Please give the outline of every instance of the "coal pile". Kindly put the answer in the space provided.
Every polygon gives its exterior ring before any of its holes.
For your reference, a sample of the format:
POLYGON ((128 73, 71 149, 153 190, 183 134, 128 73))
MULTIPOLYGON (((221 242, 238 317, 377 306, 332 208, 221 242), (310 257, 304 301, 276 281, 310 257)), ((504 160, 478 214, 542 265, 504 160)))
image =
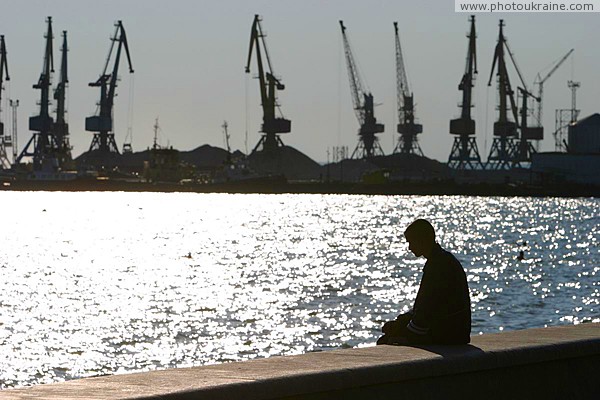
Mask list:
POLYGON ((381 172, 385 172, 388 181, 427 181, 448 179, 450 176, 450 170, 444 163, 424 157, 413 154, 392 154, 385 156, 379 156, 368 159, 347 159, 339 162, 326 165, 322 167, 322 176, 329 181, 352 182, 364 182, 368 176, 381 172))
POLYGON ((184 151, 180 152, 180 161, 193 165, 199 170, 212 170, 222 167, 227 159, 228 152, 224 149, 208 145, 203 145, 190 151, 184 151))
POLYGON ((320 165, 309 157, 291 146, 284 146, 279 148, 274 153, 269 153, 262 151, 255 152, 248 157, 249 165, 252 170, 261 175, 273 176, 282 175, 289 181, 314 181, 322 179, 322 170, 320 165))

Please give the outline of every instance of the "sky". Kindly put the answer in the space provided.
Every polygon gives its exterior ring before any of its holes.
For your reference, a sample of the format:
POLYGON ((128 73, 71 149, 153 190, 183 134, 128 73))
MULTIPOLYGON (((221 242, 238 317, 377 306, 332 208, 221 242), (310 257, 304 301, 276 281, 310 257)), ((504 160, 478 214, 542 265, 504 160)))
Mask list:
MULTIPOLYGON (((358 123, 353 111, 339 22, 343 20, 366 87, 374 94, 377 120, 385 125, 385 132, 378 136, 385 154, 391 153, 397 136, 396 73, 393 21, 397 21, 409 83, 415 99, 417 120, 424 126, 419 139, 425 156, 447 162, 454 135, 449 134, 449 120, 458 117, 461 95, 457 88, 465 69, 469 13, 454 13, 454 0, 224 0, 220 1, 192 0, 0 0, 0 34, 5 35, 10 79, 2 95, 2 119, 10 133, 9 98, 19 100, 18 117, 19 148, 29 139, 28 118, 38 113, 39 90, 32 89, 42 70, 46 16, 53 16, 55 71, 53 82, 58 80, 63 29, 68 32, 69 56, 68 120, 74 157, 89 149, 93 133, 84 131, 85 118, 95 114, 100 89, 87 86, 97 80, 104 66, 116 20, 122 20, 127 33, 135 74, 129 74, 126 59, 122 58, 114 112, 115 139, 120 149, 131 131, 133 151, 141 151, 152 145, 154 120, 158 117, 160 128, 159 143, 187 151, 205 144, 224 147, 223 120, 228 122, 232 149, 251 150, 259 140, 262 118, 255 58, 249 75, 245 73, 251 25, 255 14, 260 14, 274 70, 286 87, 278 96, 284 116, 292 120, 292 132, 281 136, 285 144, 293 146, 318 162, 326 162, 332 146, 348 146, 351 153, 358 141, 358 123)), ((534 91, 534 76, 548 72, 552 64, 574 47, 574 53, 544 85, 544 118, 545 138, 540 146, 541 151, 554 151, 555 110, 571 108, 571 94, 567 80, 582 82, 577 94, 577 106, 584 117, 600 111, 600 13, 476 13, 478 73, 475 90, 473 115, 477 125, 476 137, 482 158, 486 159, 492 140, 492 126, 497 117, 495 80, 487 87, 500 18, 505 19, 505 34, 529 89, 534 91)), ((519 83, 516 71, 508 66, 513 88, 519 83)))

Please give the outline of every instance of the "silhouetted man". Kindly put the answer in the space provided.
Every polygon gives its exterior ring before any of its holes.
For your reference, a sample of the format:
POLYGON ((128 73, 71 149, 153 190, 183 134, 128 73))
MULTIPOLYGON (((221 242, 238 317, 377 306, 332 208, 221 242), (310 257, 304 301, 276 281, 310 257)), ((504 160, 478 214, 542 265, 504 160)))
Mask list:
POLYGON ((409 250, 417 257, 424 256, 427 260, 424 268, 418 293, 412 311, 401 315, 395 320, 384 323, 382 330, 384 334, 376 344, 465 344, 470 342, 471 318, 469 291, 465 273, 461 264, 452 254, 442 249, 435 241, 435 231, 431 224, 423 219, 418 219, 408 226, 404 235, 409 244, 409 250))

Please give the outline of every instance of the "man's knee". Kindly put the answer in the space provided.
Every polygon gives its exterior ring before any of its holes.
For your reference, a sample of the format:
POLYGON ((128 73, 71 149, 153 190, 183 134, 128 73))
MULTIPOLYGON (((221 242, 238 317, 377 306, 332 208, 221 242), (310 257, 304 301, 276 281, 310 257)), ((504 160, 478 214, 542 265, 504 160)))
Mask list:
POLYGON ((395 320, 393 321, 389 321, 384 324, 382 328, 382 332, 386 334, 388 334, 392 336, 397 336, 401 334, 402 330, 405 325, 403 326, 402 322, 395 320))

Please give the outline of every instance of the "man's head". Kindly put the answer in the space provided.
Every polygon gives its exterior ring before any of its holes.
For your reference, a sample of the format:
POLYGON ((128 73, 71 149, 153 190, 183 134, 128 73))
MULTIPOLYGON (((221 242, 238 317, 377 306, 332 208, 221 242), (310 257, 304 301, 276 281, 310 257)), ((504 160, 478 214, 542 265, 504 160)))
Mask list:
POLYGON ((417 257, 423 256, 428 257, 435 243, 435 232, 433 227, 427 220, 421 219, 417 219, 406 228, 404 235, 409 244, 409 250, 417 257))

